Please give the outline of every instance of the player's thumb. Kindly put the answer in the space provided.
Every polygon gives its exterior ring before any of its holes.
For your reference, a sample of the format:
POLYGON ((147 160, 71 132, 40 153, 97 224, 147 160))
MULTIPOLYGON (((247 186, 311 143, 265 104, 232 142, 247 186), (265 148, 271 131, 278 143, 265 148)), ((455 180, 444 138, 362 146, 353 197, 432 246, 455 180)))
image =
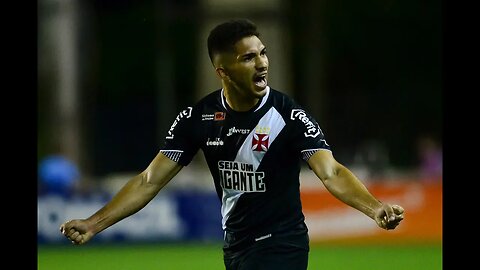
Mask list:
POLYGON ((398 215, 403 214, 404 212, 404 208, 400 207, 402 206, 396 205, 392 205, 392 208, 395 214, 398 215))

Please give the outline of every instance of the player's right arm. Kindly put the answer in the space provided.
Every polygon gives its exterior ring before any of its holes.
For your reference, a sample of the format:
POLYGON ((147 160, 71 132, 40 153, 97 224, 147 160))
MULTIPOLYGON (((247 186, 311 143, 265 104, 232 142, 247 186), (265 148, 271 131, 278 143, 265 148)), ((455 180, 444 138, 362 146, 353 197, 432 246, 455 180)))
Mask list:
POLYGON ((128 181, 114 196, 108 203, 88 218, 71 220, 64 223, 60 226, 61 233, 69 239, 74 244, 83 244, 89 241, 92 237, 121 220, 137 212, 147 205, 170 180, 180 171, 183 166, 171 160, 163 154, 159 152, 149 165, 145 170, 128 181))

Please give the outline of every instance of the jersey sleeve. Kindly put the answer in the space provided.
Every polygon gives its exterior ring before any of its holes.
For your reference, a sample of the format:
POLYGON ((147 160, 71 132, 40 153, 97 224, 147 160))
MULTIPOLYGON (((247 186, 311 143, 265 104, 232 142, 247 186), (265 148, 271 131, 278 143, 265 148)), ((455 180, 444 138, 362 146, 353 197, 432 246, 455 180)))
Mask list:
POLYGON ((316 120, 306 111, 302 108, 297 105, 292 107, 290 112, 288 121, 290 122, 292 133, 293 139, 292 137, 293 146, 296 150, 300 152, 302 159, 306 161, 316 152, 320 150, 326 150, 331 151, 330 145, 327 142, 324 134, 316 120))
POLYGON ((195 131, 194 112, 192 107, 188 107, 181 111, 174 120, 164 139, 164 143, 160 150, 164 155, 183 166, 187 166, 191 161, 197 152, 199 148, 195 142, 195 135, 193 131, 195 131))

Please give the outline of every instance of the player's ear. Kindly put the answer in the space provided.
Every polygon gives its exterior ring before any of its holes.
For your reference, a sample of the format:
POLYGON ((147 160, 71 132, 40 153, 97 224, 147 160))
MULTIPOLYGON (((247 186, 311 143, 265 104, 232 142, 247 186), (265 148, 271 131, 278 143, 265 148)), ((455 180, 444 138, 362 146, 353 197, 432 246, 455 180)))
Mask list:
POLYGON ((224 68, 220 67, 218 67, 215 69, 218 76, 222 79, 227 78, 228 76, 228 75, 224 68))

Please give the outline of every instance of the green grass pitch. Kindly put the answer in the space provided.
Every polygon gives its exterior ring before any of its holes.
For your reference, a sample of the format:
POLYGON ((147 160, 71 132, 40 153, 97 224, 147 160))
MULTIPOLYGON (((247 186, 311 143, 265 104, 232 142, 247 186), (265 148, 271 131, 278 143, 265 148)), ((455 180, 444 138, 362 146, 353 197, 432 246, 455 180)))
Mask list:
MULTIPOLYGON (((185 243, 183 244, 173 244, 97 245, 89 244, 82 246, 65 245, 57 246, 38 246, 37 253, 38 270, 87 270, 101 269, 130 270, 134 269, 199 270, 208 270, 224 269, 222 257, 221 243, 185 243)), ((381 246, 377 245, 346 245, 312 244, 311 249, 308 269, 333 270, 374 270, 378 269, 401 270, 442 270, 442 244, 406 244, 381 246)))

